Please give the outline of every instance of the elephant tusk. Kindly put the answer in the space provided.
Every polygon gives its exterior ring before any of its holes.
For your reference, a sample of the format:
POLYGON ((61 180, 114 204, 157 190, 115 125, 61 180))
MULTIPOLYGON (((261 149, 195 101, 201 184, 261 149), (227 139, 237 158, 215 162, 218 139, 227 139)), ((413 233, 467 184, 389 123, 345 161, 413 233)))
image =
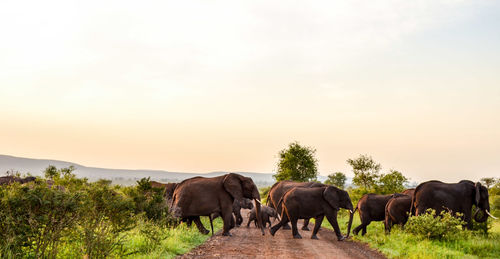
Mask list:
POLYGON ((350 210, 348 211, 352 214, 353 213, 352 210, 350 210))
POLYGON ((256 199, 255 199, 258 203, 262 205, 261 201, 256 199))
POLYGON ((281 220, 281 219, 278 213, 277 216, 277 217, 280 222, 281 220))
POLYGON ((497 218, 491 214, 490 213, 489 211, 485 210, 485 211, 488 215, 494 219, 499 219, 497 218))

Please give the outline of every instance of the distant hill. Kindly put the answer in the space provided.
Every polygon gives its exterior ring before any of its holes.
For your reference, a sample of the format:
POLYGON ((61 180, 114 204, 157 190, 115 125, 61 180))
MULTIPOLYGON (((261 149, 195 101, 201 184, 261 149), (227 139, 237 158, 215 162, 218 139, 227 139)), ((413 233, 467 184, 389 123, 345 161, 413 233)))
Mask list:
MULTIPOLYGON (((102 179, 108 179, 118 184, 129 185, 133 184, 138 180, 144 177, 149 177, 153 180, 164 182, 179 182, 185 179, 196 176, 215 177, 229 172, 213 172, 202 174, 196 173, 173 172, 158 170, 141 170, 119 169, 112 169, 92 167, 87 167, 76 163, 56 160, 37 159, 17 157, 5 155, 0 155, 0 176, 4 175, 9 170, 18 171, 23 174, 29 173, 35 176, 41 176, 45 168, 52 164, 58 168, 73 166, 77 169, 73 172, 78 176, 87 178, 91 181, 102 179)), ((233 172, 252 178, 256 185, 260 187, 272 185, 275 182, 271 173, 239 172, 233 172)), ((327 178, 319 175, 318 180, 323 181, 327 178)))

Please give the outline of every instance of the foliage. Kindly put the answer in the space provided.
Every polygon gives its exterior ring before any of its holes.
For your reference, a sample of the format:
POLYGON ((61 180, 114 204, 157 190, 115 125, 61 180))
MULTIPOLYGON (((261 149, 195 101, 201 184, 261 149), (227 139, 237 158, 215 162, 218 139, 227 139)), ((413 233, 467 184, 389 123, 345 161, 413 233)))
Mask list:
POLYGON ((171 216, 167 202, 165 198, 165 189, 161 188, 156 188, 151 186, 150 178, 143 178, 137 182, 137 187, 130 187, 125 189, 125 193, 130 197, 131 197, 134 203, 135 213, 138 214, 144 213, 147 219, 155 221, 157 224, 161 224, 165 226, 175 225, 177 223, 175 219, 171 216))
POLYGON ((265 187, 259 188, 260 198, 261 196, 261 201, 264 205, 267 201, 267 197, 272 186, 267 186, 269 187, 265 187))
POLYGON ((104 258, 110 255, 114 249, 122 245, 124 236, 121 233, 130 229, 134 226, 135 221, 133 213, 133 204, 132 200, 117 192, 111 188, 109 181, 99 181, 88 185, 86 189, 85 196, 80 211, 85 216, 80 218, 79 222, 78 233, 79 237, 82 241, 84 254, 92 258, 104 258))
POLYGON ((405 188, 404 184, 405 185, 408 181, 408 179, 400 172, 396 170, 390 170, 390 173, 386 174, 382 174, 379 179, 377 189, 378 189, 378 193, 385 194, 397 193, 402 192, 405 188))
POLYGON ((28 186, 23 186, 16 184, 5 186, 0 189, 0 230, 0 255, 10 255, 17 257, 26 254, 37 258, 50 257, 54 257, 57 253, 61 237, 65 234, 67 230, 73 228, 80 214, 79 210, 81 194, 80 192, 69 193, 57 188, 48 188, 44 181, 38 181, 28 186))
POLYGON ((338 172, 328 175, 328 179, 323 182, 326 184, 333 185, 339 188, 343 189, 345 186, 346 181, 347 179, 346 175, 341 172, 338 172))
POLYGON ((315 154, 316 150, 310 147, 302 146, 297 142, 289 143, 288 149, 284 149, 279 152, 279 160, 277 166, 277 173, 273 177, 278 181, 287 180, 291 180, 295 181, 304 182, 316 180, 318 172, 317 171, 317 159, 315 158, 315 154))
POLYGON ((361 155, 355 159, 347 159, 347 163, 351 166, 354 174, 353 181, 354 184, 367 190, 371 190, 375 188, 381 167, 381 165, 377 163, 373 160, 371 156, 365 155, 361 155))
POLYGON ((452 215, 452 213, 444 210, 438 215, 436 215, 436 211, 432 209, 428 209, 425 214, 415 217, 410 217, 406 226, 407 232, 419 236, 431 239, 442 239, 453 240, 459 238, 459 234, 462 233, 461 228, 465 223, 458 217, 461 215, 452 215))

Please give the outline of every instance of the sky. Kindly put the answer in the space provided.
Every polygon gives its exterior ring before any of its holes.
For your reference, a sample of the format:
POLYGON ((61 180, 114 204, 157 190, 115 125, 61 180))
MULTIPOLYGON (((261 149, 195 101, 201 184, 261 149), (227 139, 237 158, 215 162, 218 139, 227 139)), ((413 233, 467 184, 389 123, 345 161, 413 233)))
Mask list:
POLYGON ((37 158, 58 159, 96 167, 160 170, 201 173, 215 171, 275 172, 278 152, 294 141, 315 149, 320 174, 325 175, 339 171, 353 176, 345 160, 366 154, 381 164, 383 174, 394 168, 416 182, 434 179, 451 182, 463 179, 477 180, 482 177, 500 177, 500 18, 500 2, 478 0, 360 1, 20 1, 0 1, 0 154, 37 158))

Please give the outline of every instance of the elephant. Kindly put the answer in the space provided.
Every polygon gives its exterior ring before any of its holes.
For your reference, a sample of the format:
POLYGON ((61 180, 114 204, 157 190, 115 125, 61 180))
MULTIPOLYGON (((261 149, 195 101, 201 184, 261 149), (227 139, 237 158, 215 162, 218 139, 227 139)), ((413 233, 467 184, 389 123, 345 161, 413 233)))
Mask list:
POLYGON ((246 198, 242 200, 235 200, 233 204, 233 213, 236 219, 236 226, 238 227, 243 223, 243 219, 241 215, 241 208, 248 209, 252 209, 254 208, 252 203, 250 199, 246 199, 246 198))
POLYGON ((394 224, 399 224, 403 228, 407 221, 410 213, 411 201, 412 197, 408 195, 404 194, 394 194, 392 198, 390 198, 385 207, 385 229, 386 233, 390 233, 391 229, 394 224))
POLYGON ((0 177, 0 185, 7 185, 16 182, 22 184, 34 181, 36 180, 36 177, 30 176, 23 178, 15 176, 2 176, 4 177, 0 177))
MULTIPOLYGON (((202 223, 199 219, 200 216, 209 216, 212 220, 211 213, 219 213, 223 220, 223 236, 231 236, 229 231, 234 220, 232 215, 232 211, 234 200, 240 201, 244 198, 253 199, 255 202, 256 211, 260 214, 261 207, 259 191, 251 178, 233 173, 211 178, 197 177, 187 179, 178 184, 174 191, 171 205, 171 209, 174 216, 186 219, 194 220, 197 225, 200 232, 203 232, 198 223, 202 223)), ((265 235, 261 218, 257 217, 258 222, 262 235, 265 235)))
MULTIPOLYGON (((233 214, 236 219, 236 221, 231 223, 231 227, 232 229, 235 225, 236 226, 238 227, 242 225, 243 219, 240 212, 241 208, 249 209, 253 209, 253 205, 250 199, 244 198, 242 201, 234 200, 232 209, 233 214)), ((212 220, 220 216, 220 214, 216 212, 211 214, 211 220, 212 220)))
MULTIPOLYGON (((282 209, 280 202, 285 193, 295 187, 303 187, 307 188, 314 187, 327 187, 328 185, 316 182, 297 182, 289 180, 284 180, 274 184, 269 191, 267 199, 267 205, 275 209, 279 213, 281 213, 282 209)), ((309 223, 309 218, 305 218, 303 225, 302 230, 309 231, 308 225, 309 223)), ((282 229, 290 229, 288 223, 282 229)))
POLYGON ((308 188, 300 187, 296 187, 288 191, 284 196, 282 200, 283 213, 280 222, 270 229, 270 233, 274 236, 275 232, 277 231, 289 221, 291 222, 293 238, 302 238, 297 229, 297 223, 298 219, 302 219, 315 218, 315 225, 310 239, 319 239, 316 235, 320 228, 323 220, 325 216, 333 227, 339 241, 345 240, 340 231, 337 220, 337 214, 340 208, 343 208, 352 211, 353 205, 347 192, 331 185, 326 187, 312 187, 308 188))
POLYGON ((164 188, 165 190, 165 197, 167 200, 171 200, 173 195, 173 193, 178 184, 179 183, 162 183, 154 181, 150 181, 152 187, 155 188, 164 188))
POLYGON ((468 180, 463 180, 457 183, 444 183, 440 181, 433 180, 418 184, 412 197, 411 208, 411 214, 417 216, 426 213, 427 209, 434 209, 437 216, 444 210, 448 210, 454 213, 463 213, 462 220, 467 224, 462 227, 472 229, 472 217, 477 222, 485 222, 490 215, 494 218, 490 213, 490 209, 488 189, 479 182, 475 183, 468 180), (473 216, 472 214, 472 207, 474 204, 477 208, 473 216), (482 216, 477 216, 480 209, 482 212, 482 216))
MULTIPOLYGON (((263 205, 261 209, 261 218, 265 228, 268 222, 269 223, 269 227, 271 227, 271 223, 270 218, 273 217, 275 221, 278 217, 278 215, 275 209, 271 207, 263 205)), ((254 221, 256 226, 257 226, 257 219, 255 209, 252 209, 248 214, 248 220, 247 227, 249 227, 252 221, 254 221)))
POLYGON ((362 235, 366 235, 366 227, 373 221, 383 221, 385 218, 385 207, 387 203, 393 196, 392 194, 386 195, 382 195, 370 193, 363 195, 357 204, 356 208, 351 212, 348 225, 347 236, 349 236, 354 214, 359 209, 359 214, 361 221, 361 225, 357 226, 353 231, 356 236, 362 228, 362 235))
POLYGON ((407 189, 402 192, 402 194, 403 194, 407 195, 411 197, 413 194, 415 190, 415 188, 410 188, 412 189, 407 189))

